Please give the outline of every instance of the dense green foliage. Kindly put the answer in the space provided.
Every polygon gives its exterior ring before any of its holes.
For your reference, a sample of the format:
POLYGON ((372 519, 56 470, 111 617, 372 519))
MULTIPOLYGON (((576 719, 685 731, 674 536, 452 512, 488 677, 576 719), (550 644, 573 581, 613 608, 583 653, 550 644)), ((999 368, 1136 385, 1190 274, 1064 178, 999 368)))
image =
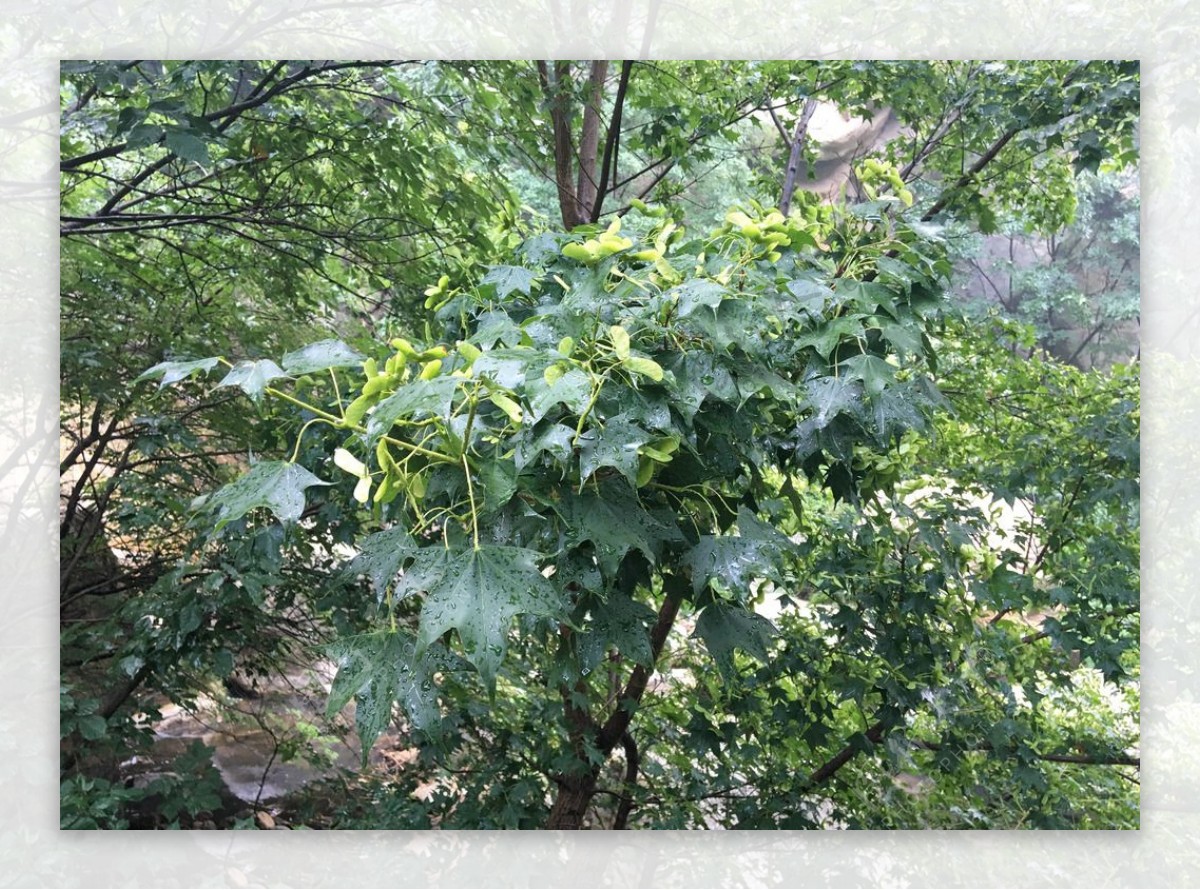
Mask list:
MULTIPOLYGON (((66 63, 63 75, 64 826, 124 827, 134 801, 154 801, 157 824, 179 824, 222 805, 202 747, 145 787, 124 788, 114 764, 149 745, 165 700, 190 708, 326 658, 336 666, 323 729, 302 718, 273 728, 277 756, 318 758, 326 737, 354 730, 365 772, 306 818, 335 827, 1128 827, 1137 826, 1138 396, 1134 370, 1082 371, 1053 359, 1047 335, 989 314, 964 323, 947 299, 968 234, 1010 225, 1055 238, 1081 206, 1072 271, 1097 276, 1096 229, 1136 250, 1136 232, 1103 209, 1102 184, 1078 188, 1075 173, 1132 162, 1138 74, 1126 63, 201 63, 66 63), (823 200, 789 169, 821 160, 805 131, 810 97, 862 114, 886 105, 908 129, 845 167, 845 186, 823 200), (397 772, 380 769, 379 749, 413 754, 397 772), (728 151, 752 158, 708 179, 728 151)), ((1129 283, 1097 312, 1106 338, 1129 313, 1129 283)), ((1048 275, 1034 289, 1057 307, 1088 302, 1048 275)))

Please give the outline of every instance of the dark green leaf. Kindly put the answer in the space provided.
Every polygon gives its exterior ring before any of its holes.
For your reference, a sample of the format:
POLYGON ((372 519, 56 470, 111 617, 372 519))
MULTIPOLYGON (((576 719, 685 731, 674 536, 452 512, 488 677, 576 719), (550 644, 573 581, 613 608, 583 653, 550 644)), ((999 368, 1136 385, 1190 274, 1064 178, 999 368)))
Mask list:
POLYGON ((755 580, 779 577, 777 563, 786 539, 772 528, 762 523, 742 507, 738 516, 739 535, 702 535, 699 541, 683 558, 684 564, 690 569, 694 593, 698 594, 713 580, 718 580, 726 589, 735 594, 743 601, 749 596, 751 583, 755 580))
POLYGON ((656 614, 654 610, 622 593, 614 591, 607 600, 595 602, 590 609, 592 620, 586 633, 581 636, 579 645, 581 665, 586 672, 594 669, 602 663, 609 649, 615 649, 625 658, 637 664, 650 666, 654 658, 647 628, 655 621, 656 614))
POLYGON ((540 420, 557 404, 564 404, 572 414, 580 415, 586 409, 591 397, 591 381, 587 374, 577 368, 572 367, 550 385, 542 377, 527 383, 527 389, 530 394, 531 419, 535 422, 540 420))
POLYGON ((856 381, 843 377, 839 378, 825 377, 815 379, 806 383, 806 389, 815 412, 812 419, 817 429, 825 428, 838 414, 845 413, 857 414, 861 407, 861 385, 856 381))
POLYGON ((532 425, 525 426, 518 435, 514 455, 516 469, 522 470, 534 462, 542 452, 548 453, 560 463, 566 465, 572 456, 572 445, 574 438, 574 430, 562 424, 552 424, 536 432, 532 425))
POLYGON ((701 309, 708 309, 710 314, 715 315, 715 311, 721 304, 727 292, 726 288, 715 281, 708 279, 696 279, 680 285, 670 292, 678 298, 678 316, 685 319, 701 309))
POLYGON ((296 521, 302 516, 305 505, 305 491, 308 487, 329 485, 302 467, 285 461, 264 461, 255 465, 242 477, 201 499, 197 505, 216 512, 216 530, 257 508, 266 507, 282 522, 296 521))
POLYGON ((167 148, 181 159, 206 166, 211 163, 207 144, 191 133, 183 130, 172 129, 166 131, 166 142, 167 148))
POLYGON ((77 726, 81 736, 88 741, 94 741, 104 736, 107 731, 107 724, 104 718, 98 715, 93 714, 79 718, 77 722, 77 726))
POLYGON ((723 676, 727 679, 732 678, 736 671, 733 660, 734 649, 740 649, 765 663, 769 658, 768 646, 778 631, 769 620, 749 610, 717 601, 706 606, 697 621, 693 636, 703 640, 723 676))
POLYGON ((895 382, 895 374, 896 368, 877 356, 861 354, 845 360, 849 378, 862 381, 867 394, 871 396, 876 396, 895 382))
POLYGON ((332 657, 339 667, 331 688, 326 710, 327 716, 332 719, 353 697, 356 701, 355 720, 365 766, 371 747, 391 723, 394 705, 398 701, 414 727, 429 735, 437 735, 441 728, 441 716, 434 679, 437 672, 465 670, 467 666, 437 643, 428 646, 418 655, 415 638, 406 633, 385 630, 341 639, 330 647, 332 657))
POLYGON ((517 613, 553 617, 561 614, 563 606, 560 596, 537 567, 538 553, 521 548, 485 545, 478 549, 457 552, 439 548, 438 555, 425 569, 423 577, 427 588, 418 637, 422 651, 449 630, 456 630, 469 660, 474 664, 486 684, 491 688, 507 647, 507 634, 511 620, 517 613))
POLYGON ((396 527, 366 536, 357 543, 359 552, 342 570, 349 575, 366 574, 380 599, 406 562, 414 556, 419 548, 406 529, 396 527))
POLYGON ((421 414, 444 416, 448 414, 460 382, 457 378, 444 376, 428 380, 417 379, 403 386, 390 396, 379 403, 369 418, 367 428, 369 439, 375 439, 387 433, 397 420, 413 418, 421 414))
POLYGON ((517 490, 517 468, 513 459, 494 458, 485 460, 479 467, 478 476, 482 491, 481 515, 491 513, 503 506, 509 501, 517 490))
POLYGON ((809 279, 798 279, 788 283, 787 288, 795 298, 796 308, 803 310, 815 318, 822 315, 827 305, 834 297, 834 292, 828 286, 809 279))
POLYGON ((515 290, 530 296, 533 283, 537 280, 537 273, 526 268, 506 265, 492 266, 480 283, 495 285, 497 297, 503 299, 515 290))
POLYGON ((614 577, 622 560, 630 550, 638 550, 651 562, 657 562, 663 543, 683 540, 679 531, 646 510, 632 490, 619 482, 603 487, 599 496, 589 490, 580 494, 572 493, 564 497, 559 509, 567 523, 567 545, 573 547, 588 541, 593 545, 597 561, 603 573, 610 578, 614 577))
POLYGON ((638 448, 651 440, 654 436, 620 417, 615 417, 608 421, 601 430, 593 427, 584 431, 579 440, 580 448, 580 480, 586 480, 601 467, 613 467, 628 479, 631 485, 636 485, 638 462, 638 448))
POLYGON ((823 359, 828 359, 839 343, 845 338, 856 338, 862 335, 863 331, 862 324, 858 317, 847 316, 839 318, 797 338, 795 344, 796 348, 812 347, 823 359))

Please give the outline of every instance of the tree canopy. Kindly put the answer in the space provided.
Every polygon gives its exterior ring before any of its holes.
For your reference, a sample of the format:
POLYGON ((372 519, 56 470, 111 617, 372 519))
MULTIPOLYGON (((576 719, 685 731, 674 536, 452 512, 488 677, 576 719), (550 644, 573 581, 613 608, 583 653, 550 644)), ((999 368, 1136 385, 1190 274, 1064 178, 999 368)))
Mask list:
POLYGON ((203 748, 164 778, 126 788, 115 765, 151 739, 165 703, 220 709, 230 694, 306 665, 334 667, 324 714, 279 729, 273 758, 315 758, 319 740, 352 733, 362 753, 356 779, 327 801, 315 790, 289 803, 295 818, 328 827, 866 827, 1137 827, 1138 388, 1128 331, 1136 313, 1136 223, 1115 213, 1137 158, 1138 65, 1125 62, 308 61, 63 63, 62 78, 63 827, 127 827, 135 801, 151 801, 154 824, 189 824, 220 806, 203 748), (990 312, 950 299, 974 275, 998 296, 990 312), (1009 239, 1008 291, 989 278, 996 236, 1009 239), (1013 247, 1046 243, 1058 250, 1040 268, 1013 247), (414 753, 406 769, 382 769, 379 750, 414 753))

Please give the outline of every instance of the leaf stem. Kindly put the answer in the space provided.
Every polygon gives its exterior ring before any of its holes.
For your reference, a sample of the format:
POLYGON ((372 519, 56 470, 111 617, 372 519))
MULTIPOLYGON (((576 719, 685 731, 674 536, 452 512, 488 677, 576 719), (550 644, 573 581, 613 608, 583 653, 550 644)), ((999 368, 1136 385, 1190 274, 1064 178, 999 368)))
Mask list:
POLYGON ((470 467, 465 450, 462 456, 462 464, 467 484, 468 496, 470 504, 471 517, 473 541, 473 549, 477 551, 480 549, 477 510, 472 481, 470 467))

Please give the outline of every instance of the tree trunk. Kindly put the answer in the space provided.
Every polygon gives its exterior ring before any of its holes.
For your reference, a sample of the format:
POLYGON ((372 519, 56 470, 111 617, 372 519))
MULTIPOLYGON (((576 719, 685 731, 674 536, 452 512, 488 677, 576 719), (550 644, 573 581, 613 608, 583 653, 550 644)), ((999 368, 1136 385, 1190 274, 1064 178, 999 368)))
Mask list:
POLYGON ((570 130, 571 110, 571 92, 570 63, 565 61, 554 61, 552 71, 544 61, 538 60, 537 65, 541 86, 550 108, 553 133, 553 143, 555 163, 555 177, 561 214, 565 228, 572 229, 587 219, 579 214, 579 205, 572 175, 574 152, 570 130))
POLYGON ((584 107, 579 149, 578 177, 576 190, 577 216, 582 220, 591 220, 593 206, 604 183, 599 182, 597 163, 599 155, 600 118, 604 84, 607 76, 608 62, 604 60, 592 61, 589 81, 590 95, 584 107))
MULTIPOLYGON (((654 668, 639 664, 634 669, 612 712, 602 726, 598 727, 586 709, 581 710, 563 686, 564 713, 577 759, 584 761, 583 733, 594 733, 594 746, 600 750, 600 764, 585 772, 565 775, 559 778, 559 790, 546 824, 547 829, 579 830, 582 826, 583 819, 595 791, 602 766, 618 743, 625 744, 627 766, 632 763, 632 773, 626 772, 626 795, 632 791, 639 759, 636 746, 628 733, 630 723, 639 706, 654 668)), ((668 575, 663 577, 665 596, 650 635, 652 656, 650 664, 657 663, 688 586, 686 579, 668 575)), ((618 822, 623 826, 628 817, 630 807, 625 806, 618 822)), ((576 694, 582 696, 587 692, 582 682, 576 689, 576 694)))
POLYGON ((583 819, 594 793, 598 777, 598 771, 594 770, 579 776, 569 777, 562 782, 545 827, 550 830, 580 830, 583 826, 583 819))

